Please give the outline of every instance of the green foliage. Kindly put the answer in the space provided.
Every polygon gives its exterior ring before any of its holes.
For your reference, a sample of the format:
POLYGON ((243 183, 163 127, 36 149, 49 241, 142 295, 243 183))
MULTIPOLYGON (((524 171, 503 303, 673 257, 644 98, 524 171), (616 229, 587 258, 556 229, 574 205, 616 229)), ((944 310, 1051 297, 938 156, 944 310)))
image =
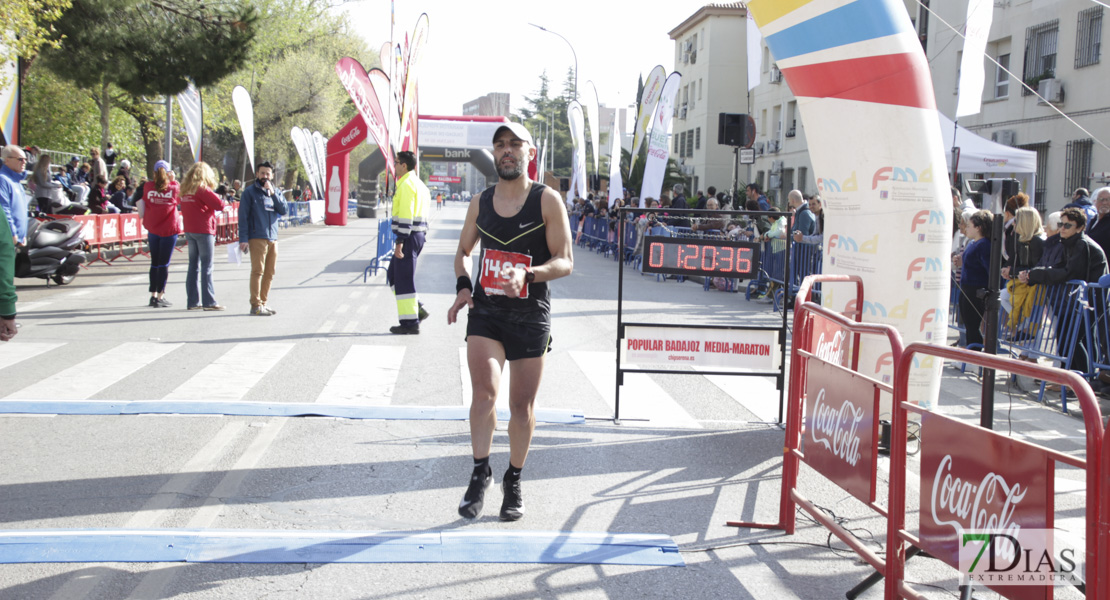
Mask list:
POLYGON ((567 108, 573 93, 574 73, 571 68, 564 84, 563 94, 557 97, 550 97, 550 83, 545 71, 540 78, 540 87, 535 97, 525 97, 528 107, 520 109, 524 124, 535 137, 550 129, 553 136, 552 145, 548 150, 549 155, 554 155, 554 172, 556 176, 569 177, 572 169, 572 144, 567 114, 567 108))
POLYGON ((206 3, 184 0, 161 0, 150 2, 135 0, 74 0, 73 5, 54 23, 57 47, 44 50, 41 57, 55 73, 83 87, 92 87, 105 80, 134 95, 175 94, 185 90, 191 78, 200 87, 212 84, 240 67, 248 57, 251 43, 255 36, 258 15, 254 7, 242 0, 206 3))
MULTIPOLYGON (((8 64, 20 60, 26 63, 34 59, 42 48, 58 47, 60 39, 53 25, 71 5, 71 0, 37 0, 33 1, 16 1, 6 2, 4 8, 0 12, 0 63, 8 64)), ((0 73, 0 88, 12 84, 4 73, 0 73)))
MULTIPOLYGON (((34 109, 24 111, 21 119, 23 139, 40 147, 58 151, 77 153, 87 157, 90 148, 100 146, 100 113, 90 94, 46 69, 31 69, 23 85, 23 105, 34 109)), ((132 162, 141 161, 143 150, 135 121, 123 111, 115 109, 110 112, 110 125, 117 134, 113 144, 123 158, 129 158, 132 162)))

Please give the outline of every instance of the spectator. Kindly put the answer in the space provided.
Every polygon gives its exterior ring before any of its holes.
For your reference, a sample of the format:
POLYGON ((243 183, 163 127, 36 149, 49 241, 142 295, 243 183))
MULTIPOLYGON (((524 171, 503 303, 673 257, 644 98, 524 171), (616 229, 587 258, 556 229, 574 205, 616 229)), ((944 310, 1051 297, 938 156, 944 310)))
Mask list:
POLYGON ((1095 191, 1095 207, 1097 211, 1097 215, 1094 221, 1087 227, 1087 235, 1097 243, 1103 250, 1106 255, 1110 256, 1110 187, 1102 187, 1095 191))
POLYGON ((1090 198, 1090 193, 1086 188, 1080 187, 1073 192, 1072 201, 1064 206, 1064 208, 1078 208, 1084 211, 1088 223, 1093 223, 1097 216, 1097 211, 1090 198))
POLYGON ((1004 261, 1009 261, 1013 257, 1016 244, 1016 237, 1014 233, 1014 220, 1018 209, 1023 207, 1028 206, 1029 198, 1027 194, 1019 193, 1007 199, 1004 205, 1003 257, 1004 261))
MULTIPOLYGON (((10 234, 3 234, 4 239, 10 237, 15 244, 21 244, 25 240, 27 227, 28 207, 28 201, 21 184, 23 177, 23 168, 27 160, 24 151, 16 145, 9 145, 0 150, 2 161, 0 168, 0 206, 3 210, 6 228, 10 234)), ((14 262, 14 252, 12 256, 14 262)))
POLYGON ((120 168, 116 175, 124 177, 126 182, 125 187, 133 187, 133 183, 131 175, 131 164, 129 160, 124 159, 120 161, 120 168))
POLYGON ((118 156, 118 152, 113 147, 113 143, 107 143, 103 158, 106 169, 106 175, 116 168, 115 167, 118 156))
POLYGON ((816 219, 814 232, 808 235, 803 234, 801 231, 794 231, 794 242, 801 243, 814 244, 820 246, 823 242, 824 217, 822 200, 819 195, 814 195, 807 203, 811 212, 813 213, 816 219))
POLYGON ((979 293, 988 287, 989 279, 989 263, 991 248, 989 234, 994 217, 988 210, 978 210, 971 214, 965 226, 965 234, 969 241, 962 254, 954 256, 954 265, 960 268, 959 301, 959 314, 965 329, 965 346, 969 348, 974 344, 982 348, 983 336, 981 329, 982 317, 985 310, 985 298, 979 293))
MULTIPOLYGON (((1079 280, 1094 283, 1107 273, 1106 258, 1101 248, 1083 232, 1087 223, 1085 210, 1072 206, 1061 211, 1060 218, 1060 236, 1063 252, 1057 263, 1047 266, 1039 266, 1018 275, 1022 283, 1058 285, 1071 280, 1079 280)), ((1059 354, 1064 357, 1073 351, 1071 369, 1084 373, 1088 372, 1089 366, 1085 328, 1078 326, 1073 349, 1058 345, 1059 354)), ((1052 308, 1058 319, 1057 330, 1067 329, 1070 319, 1079 317, 1080 308, 1075 300, 1068 295, 1060 305, 1052 308)), ((1061 336, 1057 337, 1063 345, 1068 336, 1061 336)))
MULTIPOLYGON (((0 203, 0 341, 4 342, 9 341, 19 332, 16 321, 16 308, 17 296, 14 281, 14 267, 16 260, 16 252, 13 240, 15 236, 14 232, 10 229, 8 215, 4 206, 0 203)), ((8 169, 7 162, 14 164, 18 161, 8 160, 9 147, 19 151, 19 159, 20 165, 25 158, 17 146, 12 145, 4 148, 4 165, 1 169, 8 169)), ((3 198, 5 184, 0 181, 0 198, 3 198)), ((7 181, 9 177, 5 174, 0 174, 0 179, 7 181)))
POLYGON ((962 214, 968 210, 977 210, 971 199, 963 199, 959 188, 952 186, 951 188, 953 207, 962 214))
POLYGON ((237 201, 240 199, 242 191, 242 184, 241 180, 235 179, 232 184, 231 193, 233 198, 237 201))
MULTIPOLYGON (((771 205, 766 196, 761 193, 759 184, 755 183, 749 183, 746 188, 747 197, 750 200, 756 201, 758 206, 758 211, 771 211, 772 209, 771 205)), ((748 210, 753 210, 749 208, 748 210)))
POLYGON ((27 162, 24 169, 29 172, 33 172, 39 158, 40 150, 37 146, 29 146, 24 149, 27 162))
POLYGON ((89 162, 90 166, 89 177, 88 181, 91 183, 95 183, 98 176, 103 176, 106 183, 109 175, 105 162, 100 157, 100 151, 96 148, 92 148, 90 151, 90 158, 89 162))
POLYGON ((788 205, 794 213, 793 222, 791 228, 791 232, 796 233, 801 233, 802 237, 812 235, 816 232, 817 222, 816 217, 807 204, 800 190, 795 189, 790 191, 788 195, 788 205))
POLYGON ((56 206, 60 207, 69 203, 63 200, 64 196, 63 186, 51 173, 51 166, 52 160, 49 154, 45 154, 40 157, 32 176, 35 195, 39 210, 44 213, 53 214, 56 206))
POLYGON ((160 160, 155 163, 154 181, 144 183, 139 209, 144 225, 148 232, 148 242, 151 259, 151 266, 149 276, 150 307, 169 307, 173 304, 165 299, 165 290, 168 277, 168 269, 180 230, 177 217, 177 208, 180 197, 180 187, 171 177, 170 165, 166 161, 160 160))
POLYGON ((110 202, 110 193, 107 189, 107 179, 103 176, 97 176, 95 183, 90 193, 88 201, 88 206, 92 213, 99 214, 119 213, 119 209, 110 202))
POLYGON ((109 198, 110 205, 116 208, 116 212, 125 213, 131 213, 132 209, 128 202, 129 198, 127 193, 128 185, 126 178, 121 175, 115 178, 110 187, 111 194, 109 198))
POLYGON ((186 281, 187 301, 187 310, 223 311, 225 307, 219 305, 215 298, 213 278, 213 261, 217 223, 217 214, 225 208, 225 202, 212 189, 216 182, 215 172, 207 163, 197 162, 187 171, 181 186, 181 199, 180 203, 189 255, 189 261, 186 281))
MULTIPOLYGON (((1030 316, 1036 287, 1017 280, 1019 274, 1036 266, 1042 257, 1046 237, 1039 214, 1034 208, 1026 206, 1017 209, 1014 228, 1015 247, 1013 255, 1002 269, 1002 277, 1008 281, 1006 289, 1010 299, 1009 315, 1007 322, 1010 333, 1016 336, 1024 321, 1030 316)), ((1026 330, 1026 335, 1035 331, 1026 330)))
POLYGON ((250 291, 251 315, 262 316, 276 315, 276 311, 268 306, 268 294, 276 270, 278 221, 287 211, 287 202, 275 189, 271 181, 273 170, 272 164, 265 160, 257 166, 255 183, 243 190, 239 211, 239 238, 241 251, 250 254, 251 260, 250 291))
POLYGON ((707 198, 703 191, 698 190, 696 194, 697 196, 695 204, 692 208, 695 208, 700 210, 704 210, 706 206, 707 198))
POLYGON ((680 209, 692 208, 687 202, 687 200, 684 194, 684 185, 681 183, 677 183, 672 186, 673 195, 673 199, 670 205, 671 208, 680 209))
POLYGON ((80 161, 77 156, 73 156, 70 160, 66 165, 65 168, 67 176, 72 177, 76 172, 80 166, 80 161))
POLYGON ((1050 267, 1055 265, 1062 261, 1063 253, 1063 247, 1061 243, 1060 229, 1061 211, 1050 213, 1044 223, 1046 238, 1040 260, 1034 265, 1037 267, 1050 267))
MULTIPOLYGON (((718 213, 700 217, 692 225, 692 229, 696 231, 715 231, 719 233, 725 230, 728 224, 728 218, 724 215, 718 213)), ((704 208, 710 211, 715 211, 721 209, 715 197, 709 196, 706 200, 704 208)))

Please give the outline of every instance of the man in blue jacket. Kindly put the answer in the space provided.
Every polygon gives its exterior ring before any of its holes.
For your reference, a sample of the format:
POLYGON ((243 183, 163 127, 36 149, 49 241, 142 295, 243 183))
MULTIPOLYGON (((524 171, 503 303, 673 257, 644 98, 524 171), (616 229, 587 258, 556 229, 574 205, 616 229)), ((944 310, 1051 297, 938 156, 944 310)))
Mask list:
POLYGON ((6 214, 6 220, 14 242, 20 244, 25 242, 28 219, 28 200, 22 186, 23 172, 25 168, 27 159, 22 149, 15 145, 9 145, 0 150, 2 161, 0 168, 0 203, 6 214))
POLYGON ((273 171, 272 165, 268 161, 258 164, 255 182, 243 190, 239 211, 239 238, 241 251, 249 254, 251 261, 250 290, 251 296, 251 315, 270 316, 277 313, 267 305, 268 294, 276 268, 278 221, 287 211, 287 203, 271 182, 273 171))

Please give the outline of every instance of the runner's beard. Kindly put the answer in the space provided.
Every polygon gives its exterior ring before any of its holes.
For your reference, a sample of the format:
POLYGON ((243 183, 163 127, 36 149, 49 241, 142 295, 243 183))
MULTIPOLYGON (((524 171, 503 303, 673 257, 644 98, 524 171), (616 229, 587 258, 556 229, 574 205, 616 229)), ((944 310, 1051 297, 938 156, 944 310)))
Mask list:
POLYGON ((497 168, 497 172, 500 179, 512 181, 522 176, 524 172, 524 168, 521 163, 517 162, 511 167, 504 167, 499 164, 497 168))

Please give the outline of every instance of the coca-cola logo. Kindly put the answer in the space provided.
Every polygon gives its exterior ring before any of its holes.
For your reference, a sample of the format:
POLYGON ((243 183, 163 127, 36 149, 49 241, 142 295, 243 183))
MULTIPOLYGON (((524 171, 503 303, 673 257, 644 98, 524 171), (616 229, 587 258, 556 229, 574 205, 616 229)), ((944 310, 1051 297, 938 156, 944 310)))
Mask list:
POLYGON ((812 441, 821 445, 827 450, 850 465, 855 467, 861 457, 859 428, 866 413, 863 409, 855 406, 851 401, 844 401, 838 410, 825 402, 826 389, 821 388, 814 403, 810 432, 812 441))
POLYGON ((128 237, 134 236, 138 234, 138 221, 133 219, 126 219, 123 224, 124 230, 124 235, 128 237))
POLYGON ((821 332, 816 343, 815 353, 817 357, 826 362, 838 364, 843 364, 844 348, 844 342, 845 336, 843 331, 836 331, 831 340, 826 341, 826 336, 825 332, 821 332))
POLYGON ((1003 477, 993 472, 988 473, 977 485, 952 473, 953 458, 949 453, 940 462, 934 476, 931 498, 931 516, 936 524, 950 527, 958 534, 961 529, 984 529, 1016 536, 1022 527, 1013 521, 1016 506, 1024 499, 1028 490, 1019 483, 1009 485, 1003 477))
POLYGON ((118 225, 116 220, 104 220, 102 223, 102 230, 101 234, 103 238, 112 238, 118 236, 118 225))
POLYGON ((351 140, 358 136, 362 133, 358 127, 354 127, 348 134, 341 139, 341 144, 345 145, 349 144, 351 140))

